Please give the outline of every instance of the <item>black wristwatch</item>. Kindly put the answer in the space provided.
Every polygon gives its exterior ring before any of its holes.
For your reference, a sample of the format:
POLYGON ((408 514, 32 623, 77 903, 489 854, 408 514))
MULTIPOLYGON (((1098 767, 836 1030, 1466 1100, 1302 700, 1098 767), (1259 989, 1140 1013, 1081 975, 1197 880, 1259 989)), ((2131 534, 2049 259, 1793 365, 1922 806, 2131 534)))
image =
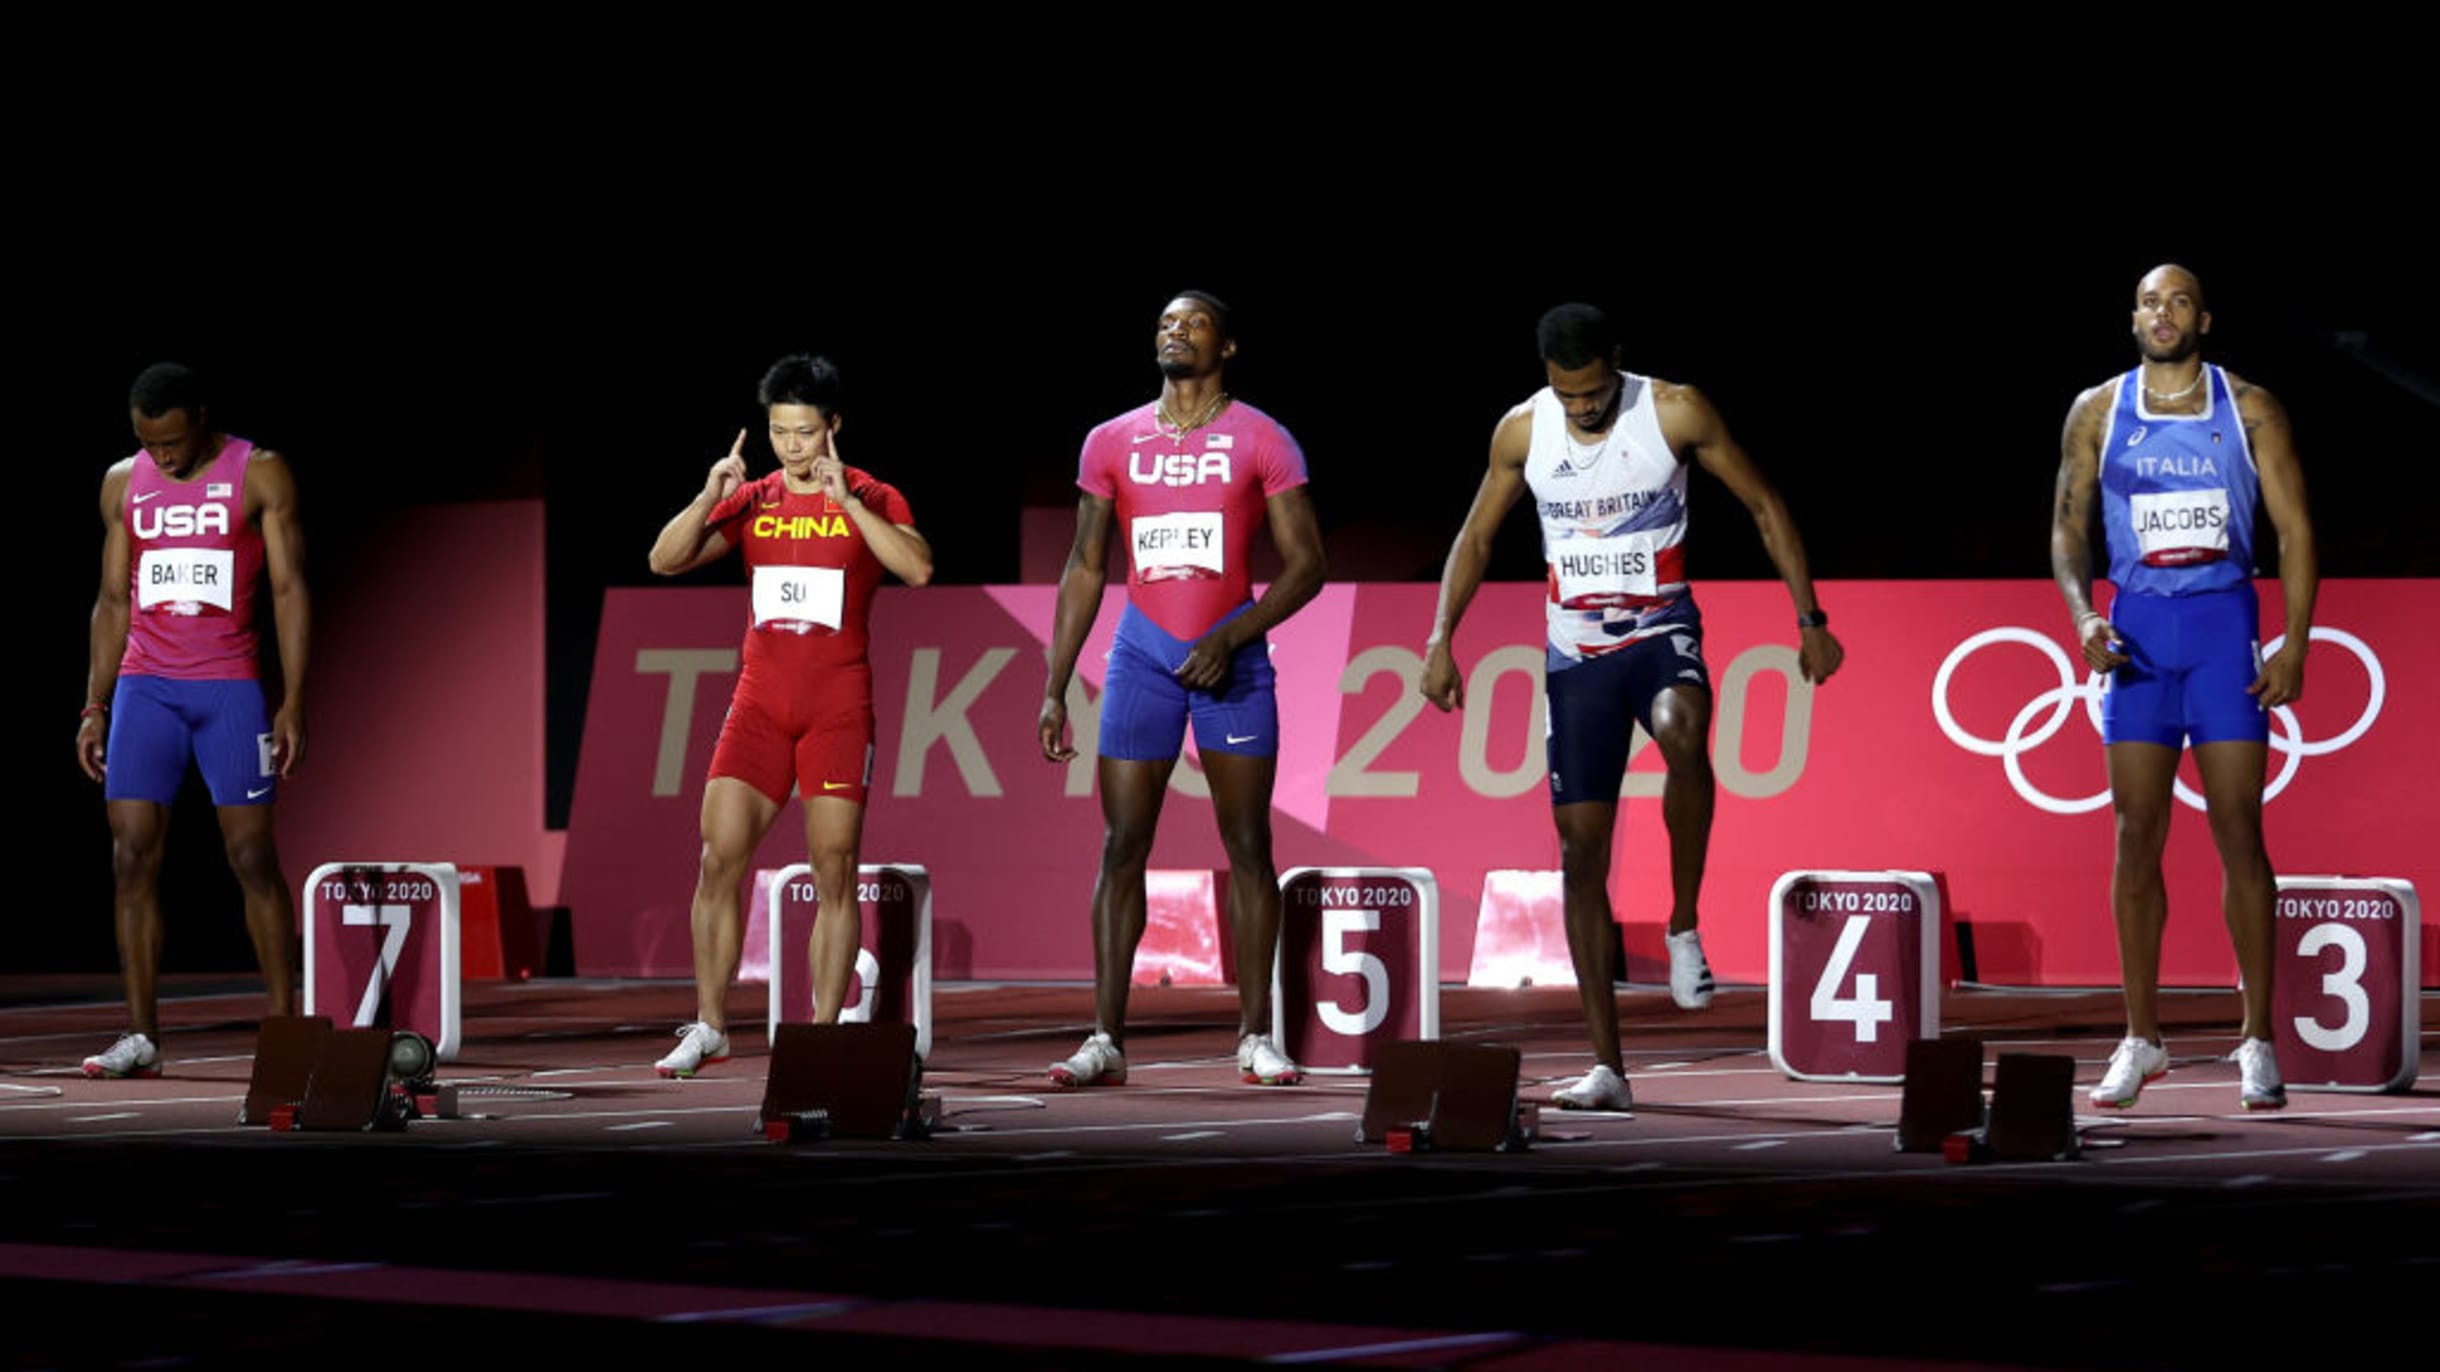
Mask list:
POLYGON ((1829 622, 1826 612, 1817 608, 1812 611, 1799 613, 1796 622, 1800 629, 1825 628, 1829 622))

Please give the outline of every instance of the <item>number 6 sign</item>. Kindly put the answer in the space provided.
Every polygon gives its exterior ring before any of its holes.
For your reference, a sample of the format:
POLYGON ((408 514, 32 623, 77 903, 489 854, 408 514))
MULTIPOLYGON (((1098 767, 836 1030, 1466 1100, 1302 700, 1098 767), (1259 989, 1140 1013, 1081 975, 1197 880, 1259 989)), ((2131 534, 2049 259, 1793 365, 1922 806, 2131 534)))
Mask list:
POLYGON ((1926 872, 1794 871, 1781 876, 1770 895, 1768 1041, 1772 1062, 1794 1080, 1902 1082, 1907 1042, 1939 1037, 1940 913, 1937 880, 1926 872))
POLYGON ((432 1041, 440 1060, 454 1059, 460 1040, 460 946, 458 872, 452 864, 393 863, 333 864, 317 867, 305 882, 304 1013, 327 1015, 340 1025, 412 1031, 432 1041))
POLYGON ((1428 870, 1416 868, 1308 868, 1294 868, 1281 877, 1282 924, 1273 988, 1273 1029, 1286 1053, 1309 1071, 1366 1072, 1379 1044, 1402 1039, 1433 1039, 1438 1037, 1438 929, 1436 880, 1428 870))
POLYGON ((2277 1057, 2290 1086, 2302 1089, 2379 1092, 2411 1085, 2419 1072, 2420 1028, 2418 969, 2420 950, 2419 906, 2413 885, 2405 880, 2326 877, 2279 877, 2275 909, 2272 1017, 2277 1057))

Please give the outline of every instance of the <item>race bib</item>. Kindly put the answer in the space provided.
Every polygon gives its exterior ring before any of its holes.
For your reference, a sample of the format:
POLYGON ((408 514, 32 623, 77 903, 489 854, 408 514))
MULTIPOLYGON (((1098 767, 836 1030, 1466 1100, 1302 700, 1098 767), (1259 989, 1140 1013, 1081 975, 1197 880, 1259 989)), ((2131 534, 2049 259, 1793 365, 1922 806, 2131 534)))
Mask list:
POLYGON ((753 569, 752 604, 755 626, 818 624, 836 630, 840 625, 843 610, 844 576, 840 568, 785 566, 763 566, 753 569))
POLYGON ((1554 543, 1551 563, 1562 607, 1587 609, 1649 602, 1658 597, 1657 557, 1667 530, 1642 530, 1605 537, 1575 537, 1554 543))
POLYGON ((234 553, 228 549, 148 549, 141 553, 136 570, 136 597, 139 610, 150 612, 166 607, 169 613, 196 614, 204 604, 226 611, 233 609, 234 553))
POLYGON ((2129 515, 2142 564, 2153 566, 2176 566, 2218 561, 2227 555, 2229 544, 2229 505, 2224 488, 2132 494, 2129 498, 2129 515))
POLYGON ((1140 516, 1131 521, 1130 534, 1137 577, 1141 582, 1219 577, 1224 570, 1224 516, 1217 512, 1182 512, 1153 516, 1140 516))

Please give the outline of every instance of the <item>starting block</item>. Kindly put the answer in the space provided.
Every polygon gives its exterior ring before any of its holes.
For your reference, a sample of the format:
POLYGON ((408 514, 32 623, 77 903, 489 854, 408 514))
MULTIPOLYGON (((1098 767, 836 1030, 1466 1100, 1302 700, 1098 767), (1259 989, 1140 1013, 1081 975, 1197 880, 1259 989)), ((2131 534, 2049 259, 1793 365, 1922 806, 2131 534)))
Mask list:
POLYGON ((921 1093, 921 1065, 913 1026, 902 1022, 821 1025, 794 1023, 774 1028, 765 1095, 757 1115, 756 1130, 774 1142, 812 1142, 831 1137, 912 1139, 926 1137, 940 1116, 936 1097, 929 1102, 921 1093))
POLYGON ((1930 873, 1899 871, 1791 871, 1776 881, 1769 900, 1769 958, 1768 1047, 1773 1063, 1791 1079, 1897 1083, 1905 1079, 1907 1043, 1939 1036, 1941 902, 1938 882, 1930 873))
POLYGON ((1369 1070, 1378 1047, 1393 1041, 1438 1039, 1438 888, 1432 873, 1422 868, 1301 868, 1281 876, 1281 928, 1272 997, 1274 1033, 1289 1056, 1311 1072, 1360 1072, 1369 1070))
POLYGON ((2421 936, 2418 898, 2411 882, 2399 878, 2281 877, 2275 905, 2272 1015, 2276 1055, 2288 1086, 2295 1089, 2367 1092, 2395 1090, 2410 1086, 2419 1074, 2421 1034, 2419 971, 2421 936))
MULTIPOLYGON (((858 947, 848 1001, 840 1013, 842 1023, 900 1023, 914 1026, 916 1055, 929 1055, 932 1036, 932 896, 927 868, 912 864, 866 864, 858 868, 856 890, 860 920, 858 947)), ((757 874, 757 909, 764 932, 759 942, 750 924, 747 943, 763 953, 768 980, 767 1027, 776 1045, 782 1024, 811 1023, 816 1012, 808 951, 819 903, 813 868, 806 863, 757 874)))
POLYGON ((1539 1107, 1518 1098, 1522 1054, 1510 1046, 1396 1040, 1380 1044, 1356 1137, 1359 1143, 1385 1143, 1392 1152, 1447 1151, 1523 1151, 1538 1137, 1539 1107))
POLYGON ((433 1043, 439 1059, 453 1059, 460 1045, 460 886, 458 869, 447 863, 328 863, 314 870, 304 885, 304 1014, 328 1016, 337 1027, 413 1031, 433 1043))
POLYGON ((1500 869, 1485 873, 1467 982, 1468 987, 1520 988, 1534 986, 1574 987, 1577 982, 1566 938, 1562 878, 1558 870, 1500 869))
POLYGON ((1228 873, 1209 869, 1149 870, 1146 874, 1146 925, 1131 967, 1130 984, 1138 986, 1215 986, 1231 984, 1234 954, 1227 912, 1228 873))

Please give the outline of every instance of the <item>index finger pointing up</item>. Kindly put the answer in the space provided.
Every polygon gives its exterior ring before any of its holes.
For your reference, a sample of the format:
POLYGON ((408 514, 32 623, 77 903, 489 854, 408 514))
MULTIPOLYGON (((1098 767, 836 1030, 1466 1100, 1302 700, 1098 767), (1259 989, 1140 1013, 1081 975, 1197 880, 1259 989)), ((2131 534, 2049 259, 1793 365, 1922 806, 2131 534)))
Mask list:
POLYGON ((741 429, 733 445, 729 456, 742 459, 742 449, 747 437, 748 430, 741 429))

